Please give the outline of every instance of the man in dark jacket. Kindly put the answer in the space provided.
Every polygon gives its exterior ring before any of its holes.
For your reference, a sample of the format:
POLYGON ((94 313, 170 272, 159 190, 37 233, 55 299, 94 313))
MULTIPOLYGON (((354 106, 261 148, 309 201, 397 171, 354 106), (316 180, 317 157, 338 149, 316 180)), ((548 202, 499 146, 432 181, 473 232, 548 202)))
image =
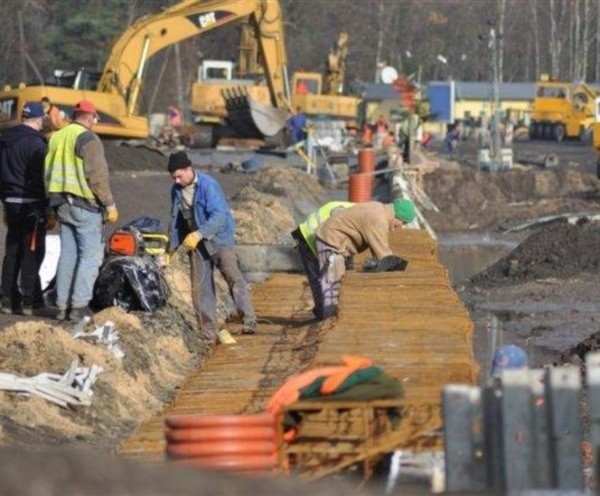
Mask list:
POLYGON ((1 280, 2 306, 2 313, 22 313, 29 316, 43 307, 43 302, 39 272, 45 253, 46 217, 46 201, 44 185, 44 160, 48 145, 46 139, 41 131, 45 114, 41 104, 36 102, 27 102, 22 109, 22 124, 9 129, 0 136, 0 196, 4 209, 4 215, 7 231, 1 280))
POLYGON ((214 273, 215 267, 219 270, 227 283, 230 293, 239 313, 243 318, 243 334, 255 334, 257 325, 255 313, 247 284, 239 268, 234 248, 235 223, 224 194, 218 182, 209 175, 193 169, 192 164, 186 153, 182 151, 172 154, 169 158, 168 169, 174 182, 171 193, 170 242, 169 251, 173 252, 181 245, 189 252, 192 265, 191 279, 200 283, 192 285, 198 287, 200 294, 192 294, 195 312, 200 316, 204 337, 211 341, 216 340, 218 331, 217 305, 215 290, 214 273))

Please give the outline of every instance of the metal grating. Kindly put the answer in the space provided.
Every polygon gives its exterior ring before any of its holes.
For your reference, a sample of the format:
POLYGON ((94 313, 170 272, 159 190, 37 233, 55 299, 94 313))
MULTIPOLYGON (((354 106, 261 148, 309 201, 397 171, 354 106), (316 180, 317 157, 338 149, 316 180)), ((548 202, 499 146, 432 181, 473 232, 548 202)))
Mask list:
POLYGON ((260 321, 259 335, 253 336, 236 336, 238 344, 230 346, 219 346, 201 368, 186 381, 177 397, 161 414, 143 423, 120 447, 121 455, 159 463, 164 457, 164 416, 176 414, 252 413, 264 409, 270 395, 291 375, 312 366, 338 362, 341 354, 357 354, 370 357, 389 374, 401 378, 407 393, 402 401, 408 418, 398 438, 390 439, 386 445, 373 448, 391 450, 395 447, 441 449, 441 388, 447 382, 475 384, 478 370, 472 351, 473 325, 466 310, 451 288, 447 272, 437 259, 437 243, 423 231, 401 230, 392 235, 394 251, 410 261, 406 271, 378 274, 349 271, 343 283, 339 316, 319 324, 312 319, 310 294, 304 277, 299 274, 276 274, 265 283, 254 288, 254 301, 260 321))

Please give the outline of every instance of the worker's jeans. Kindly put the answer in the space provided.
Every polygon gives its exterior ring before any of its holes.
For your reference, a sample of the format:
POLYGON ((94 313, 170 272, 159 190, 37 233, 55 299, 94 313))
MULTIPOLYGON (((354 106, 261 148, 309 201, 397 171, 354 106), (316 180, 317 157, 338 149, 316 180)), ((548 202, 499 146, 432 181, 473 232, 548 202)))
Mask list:
POLYGON ((61 251, 58 263, 56 279, 57 283, 57 306, 62 310, 72 308, 84 308, 92 298, 94 286, 104 254, 103 225, 102 213, 94 212, 64 202, 57 210, 57 214, 60 225, 60 233, 61 251))
POLYGON ((218 332, 218 325, 217 304, 214 275, 214 269, 217 268, 227 283, 230 294, 239 313, 245 322, 252 322, 256 320, 254 308, 252 303, 248 286, 238 265, 237 257, 233 246, 213 246, 210 256, 205 249, 194 249, 189 256, 195 257, 196 272, 190 275, 197 278, 197 286, 200 292, 193 292, 193 303, 195 312, 201 319, 204 337, 212 340, 218 332))
POLYGON ((5 203, 4 207, 7 225, 4 260, 2 266, 1 290, 3 298, 7 304, 9 299, 13 309, 17 307, 22 303, 28 306, 41 306, 43 302, 39 272, 45 253, 45 235, 46 235, 44 202, 33 202, 31 203, 5 203))
POLYGON ((344 257, 332 247, 317 238, 316 242, 317 248, 319 267, 319 297, 315 299, 315 315, 321 320, 328 318, 337 314, 341 286, 341 282, 346 270, 344 257))
POLYGON ((320 298, 321 290, 319 264, 317 257, 312 251, 301 233, 300 229, 295 229, 291 234, 292 238, 297 241, 297 248, 304 267, 315 306, 314 313, 316 317, 322 315, 322 299, 320 298))

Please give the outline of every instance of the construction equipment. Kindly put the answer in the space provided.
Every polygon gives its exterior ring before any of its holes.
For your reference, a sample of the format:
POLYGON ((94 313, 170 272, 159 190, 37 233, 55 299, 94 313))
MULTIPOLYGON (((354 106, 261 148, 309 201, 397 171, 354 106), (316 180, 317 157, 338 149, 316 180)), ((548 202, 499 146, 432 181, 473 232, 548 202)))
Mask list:
POLYGON ((348 122, 357 120, 360 98, 353 96, 345 96, 345 90, 344 83, 345 79, 346 59, 348 52, 348 34, 342 31, 334 44, 327 57, 326 68, 324 74, 313 72, 294 72, 292 86, 293 87, 292 104, 295 109, 299 109, 309 117, 323 116, 348 122))
POLYGON ((100 120, 94 130, 101 136, 127 138, 146 138, 149 133, 148 119, 139 112, 139 98, 148 59, 161 50, 176 43, 232 22, 248 19, 257 39, 270 98, 269 106, 253 105, 252 99, 236 97, 231 106, 233 115, 231 119, 236 131, 256 136, 261 135, 263 129, 271 133, 275 122, 282 127, 287 116, 286 103, 289 99, 289 91, 281 9, 278 0, 184 0, 160 13, 142 17, 124 32, 115 44, 96 85, 94 78, 84 78, 85 72, 76 73, 69 88, 57 86, 57 81, 49 82, 54 85, 26 86, 22 83, 16 88, 5 87, 0 93, 0 130, 18 123, 21 110, 26 101, 36 101, 46 96, 67 115, 71 113, 77 101, 85 98, 92 101, 98 110, 100 120))
POLYGON ((590 128, 594 121, 596 92, 589 86, 584 83, 573 83, 552 81, 545 77, 536 84, 536 94, 534 100, 529 135, 530 139, 539 139, 561 141, 565 139, 581 139, 590 128))
MULTIPOLYGON (((242 26, 238 63, 221 60, 205 60, 199 68, 197 81, 193 84, 191 90, 190 107, 196 123, 200 128, 194 139, 195 146, 207 146, 214 145, 220 137, 233 137, 248 136, 249 131, 238 127, 245 119, 235 116, 239 108, 246 112, 248 107, 252 108, 255 120, 271 103, 269 89, 269 74, 262 69, 259 46, 261 32, 251 29, 251 24, 245 23, 242 26), (233 130, 226 128, 232 123, 233 130)), ((327 66, 324 74, 316 72, 297 72, 293 75, 291 100, 275 102, 275 106, 286 111, 298 109, 310 118, 318 116, 340 121, 342 127, 348 122, 356 120, 360 101, 356 96, 343 96, 346 61, 348 46, 348 35, 342 32, 327 57, 327 66)), ((264 136, 275 136, 275 131, 280 129, 278 120, 261 119, 263 126, 270 125, 275 128, 265 127, 259 129, 264 136)), ((286 49, 282 35, 276 48, 285 57, 286 49)))
POLYGON ((597 163, 597 176, 600 180, 600 97, 596 97, 594 101, 595 107, 595 118, 594 122, 592 126, 592 144, 595 150, 599 157, 597 163))

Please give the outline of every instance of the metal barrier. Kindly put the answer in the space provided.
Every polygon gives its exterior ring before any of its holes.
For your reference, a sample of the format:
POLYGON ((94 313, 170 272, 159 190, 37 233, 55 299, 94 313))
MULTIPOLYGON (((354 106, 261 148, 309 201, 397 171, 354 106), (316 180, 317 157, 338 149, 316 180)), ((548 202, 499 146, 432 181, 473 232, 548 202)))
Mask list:
MULTIPOLYGON (((596 458, 600 444, 600 353, 591 353, 586 357, 584 389, 582 385, 582 369, 572 366, 526 370, 505 370, 500 377, 491 381, 483 388, 460 385, 448 385, 443 390, 444 435, 446 490, 450 492, 467 491, 505 493, 534 489, 538 490, 583 491, 590 469, 584 469, 584 451, 596 458), (589 425, 589 435, 583 427, 589 425)), ((598 460, 587 460, 589 467, 597 467, 598 460)))

